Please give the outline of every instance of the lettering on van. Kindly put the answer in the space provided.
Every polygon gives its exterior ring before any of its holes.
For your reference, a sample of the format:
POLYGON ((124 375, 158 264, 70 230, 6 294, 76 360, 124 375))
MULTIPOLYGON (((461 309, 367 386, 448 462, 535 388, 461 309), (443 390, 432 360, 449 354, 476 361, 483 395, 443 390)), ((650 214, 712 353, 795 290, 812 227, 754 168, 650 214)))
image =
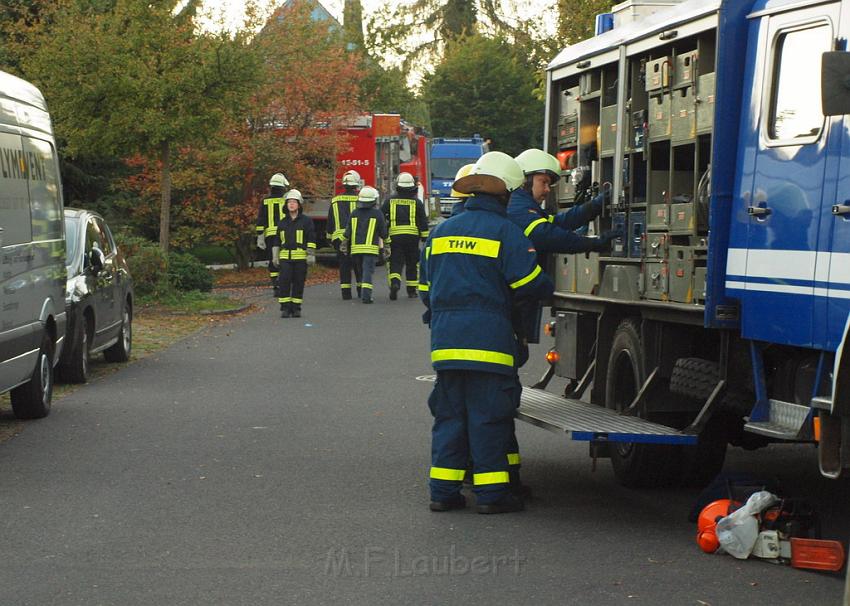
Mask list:
POLYGON ((0 173, 4 179, 28 179, 38 181, 46 181, 46 169, 44 159, 40 157, 35 153, 18 149, 0 147, 0 173))

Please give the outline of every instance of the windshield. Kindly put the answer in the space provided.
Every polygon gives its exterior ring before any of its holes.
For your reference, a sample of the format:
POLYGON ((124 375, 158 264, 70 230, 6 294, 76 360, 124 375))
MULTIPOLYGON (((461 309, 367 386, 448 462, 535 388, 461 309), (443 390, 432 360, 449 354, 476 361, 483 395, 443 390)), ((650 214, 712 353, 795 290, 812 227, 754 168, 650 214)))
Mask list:
POLYGON ((79 219, 75 217, 67 217, 66 215, 65 220, 66 248, 66 266, 71 266, 76 259, 77 258, 79 245, 78 230, 79 219))
POLYGON ((478 158, 432 158, 431 167, 433 177, 439 179, 453 180, 458 170, 465 165, 475 163, 478 158))

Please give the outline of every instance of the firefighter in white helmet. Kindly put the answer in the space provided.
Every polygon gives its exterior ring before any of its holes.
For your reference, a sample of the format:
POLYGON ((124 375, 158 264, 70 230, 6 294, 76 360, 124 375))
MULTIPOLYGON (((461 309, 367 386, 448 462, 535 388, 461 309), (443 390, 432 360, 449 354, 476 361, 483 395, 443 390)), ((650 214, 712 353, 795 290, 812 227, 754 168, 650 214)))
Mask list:
POLYGON ((293 189, 285 193, 285 212, 277 227, 278 243, 274 250, 279 266, 279 298, 281 318, 300 317, 303 301, 303 295, 308 266, 308 260, 314 257, 316 248, 316 239, 314 225, 312 219, 303 213, 303 197, 299 190, 293 189))
POLYGON ((345 230, 348 225, 350 216, 355 209, 361 184, 361 178, 357 171, 347 170, 340 179, 345 192, 334 197, 331 201, 327 219, 326 234, 328 240, 336 250, 339 270, 339 278, 342 298, 347 300, 352 298, 352 286, 351 279, 353 268, 358 294, 360 294, 360 277, 359 268, 353 267, 350 253, 343 252, 340 248, 345 230))
POLYGON ((289 183, 284 174, 276 173, 269 180, 270 191, 268 196, 260 203, 256 223, 257 247, 264 251, 268 251, 270 255, 269 264, 269 274, 272 286, 275 290, 275 296, 278 296, 277 287, 278 272, 276 265, 276 259, 271 258, 271 252, 277 241, 277 225, 283 215, 284 200, 283 195, 289 183))
POLYGON ((438 376, 428 403, 433 417, 430 479, 431 511, 446 511, 467 506, 460 492, 468 461, 471 455, 477 512, 487 514, 514 512, 524 509, 522 494, 512 488, 512 468, 520 460, 514 435, 514 419, 520 391, 516 378, 516 348, 512 312, 516 301, 550 296, 554 285, 537 264, 536 252, 520 229, 505 216, 510 192, 523 185, 523 171, 514 159, 502 152, 489 152, 480 157, 469 174, 454 182, 455 191, 470 194, 464 212, 435 226, 420 257, 420 296, 428 309, 424 317, 431 327, 431 359, 438 376))
POLYGON ((390 289, 389 299, 396 300, 401 284, 401 273, 404 268, 406 289, 409 298, 417 297, 419 244, 420 240, 424 241, 429 234, 428 219, 422 202, 417 196, 417 185, 413 176, 406 172, 401 172, 396 179, 396 192, 383 203, 381 210, 388 223, 388 232, 387 245, 390 255, 388 278, 390 289))
POLYGON ((372 294, 373 290, 372 276, 383 244, 387 237, 386 223, 382 214, 376 207, 379 196, 378 190, 370 186, 365 186, 360 191, 358 196, 357 207, 351 214, 349 222, 343 234, 342 250, 350 253, 354 264, 360 271, 362 302, 368 304, 373 302, 372 294))

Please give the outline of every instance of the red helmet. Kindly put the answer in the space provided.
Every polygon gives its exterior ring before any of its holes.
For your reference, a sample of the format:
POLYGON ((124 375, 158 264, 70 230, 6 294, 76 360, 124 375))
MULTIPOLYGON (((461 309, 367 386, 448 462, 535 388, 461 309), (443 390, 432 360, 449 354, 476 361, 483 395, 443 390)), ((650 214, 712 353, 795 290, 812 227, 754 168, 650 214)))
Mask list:
POLYGON ((707 553, 714 553, 720 545, 715 532, 717 521, 729 514, 733 503, 730 499, 722 499, 711 502, 703 508, 698 517, 698 529, 696 540, 700 548, 707 553))

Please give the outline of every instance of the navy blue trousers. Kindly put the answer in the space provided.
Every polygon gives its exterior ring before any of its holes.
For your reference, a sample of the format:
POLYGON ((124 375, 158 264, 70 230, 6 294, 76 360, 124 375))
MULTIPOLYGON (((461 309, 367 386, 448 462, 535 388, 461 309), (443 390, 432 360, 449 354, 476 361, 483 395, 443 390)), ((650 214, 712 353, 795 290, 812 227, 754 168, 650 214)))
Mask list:
POLYGON ((450 501, 458 498, 468 461, 471 456, 473 468, 473 488, 478 504, 490 504, 508 496, 512 456, 518 457, 514 435, 514 418, 519 396, 517 392, 519 388, 515 377, 493 373, 465 370, 445 370, 437 372, 437 378, 429 400, 429 407, 434 418, 432 433, 432 452, 430 476, 431 500, 436 501, 450 501))

